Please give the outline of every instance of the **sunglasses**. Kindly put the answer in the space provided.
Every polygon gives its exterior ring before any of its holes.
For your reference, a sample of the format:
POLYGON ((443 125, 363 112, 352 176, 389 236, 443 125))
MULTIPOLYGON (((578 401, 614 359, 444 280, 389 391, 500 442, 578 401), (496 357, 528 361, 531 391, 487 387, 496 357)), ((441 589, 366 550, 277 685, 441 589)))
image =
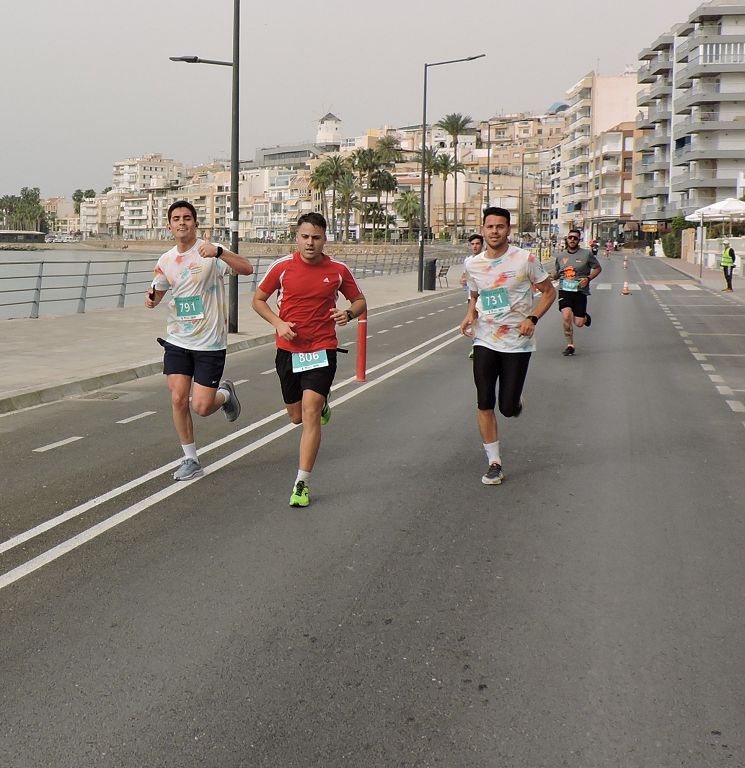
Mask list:
POLYGON ((567 236, 567 240, 579 240, 579 237, 569 235, 571 236, 567 236))

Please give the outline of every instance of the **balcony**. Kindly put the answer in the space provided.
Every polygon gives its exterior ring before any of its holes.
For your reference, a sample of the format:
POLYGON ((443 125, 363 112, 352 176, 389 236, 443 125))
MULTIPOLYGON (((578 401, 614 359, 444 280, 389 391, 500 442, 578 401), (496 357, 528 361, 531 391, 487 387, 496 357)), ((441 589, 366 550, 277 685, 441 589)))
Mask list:
POLYGON ((742 91, 738 92, 720 92, 717 85, 713 83, 706 85, 696 85, 687 90, 685 95, 675 99, 674 104, 674 111, 678 113, 689 111, 692 107, 703 104, 715 104, 731 102, 740 102, 745 101, 745 95, 742 91))
POLYGON ((706 56, 697 55, 684 67, 677 72, 677 88, 691 88, 691 79, 715 76, 721 73, 745 73, 745 53, 732 53, 706 56))
POLYGON ((667 183, 653 182, 649 183, 637 182, 633 190, 634 196, 639 199, 655 197, 661 195, 667 196, 669 192, 669 186, 667 183))
POLYGON ((605 176, 610 175, 617 175, 621 174, 622 170, 620 164, 605 164, 600 167, 600 173, 605 176))
POLYGON ((745 115, 739 115, 735 117, 722 117, 718 110, 716 111, 696 111, 688 117, 679 120, 675 123, 673 134, 676 139, 687 135, 711 131, 722 131, 745 130, 745 115))
POLYGON ((721 149, 717 147, 711 147, 703 146, 698 145, 691 145, 675 151, 673 157, 673 165, 680 165, 686 164, 691 161, 706 160, 731 159, 742 161, 745 165, 745 148, 741 149, 721 149))
POLYGON ((645 137, 647 141, 648 148, 652 148, 658 146, 669 145, 671 138, 670 133, 666 132, 662 133, 654 132, 649 137, 645 137))
POLYGON ((640 83, 652 83, 656 81, 656 75, 652 74, 650 70, 650 64, 641 65, 637 73, 637 81, 640 83))
POLYGON ((689 167, 688 172, 672 178, 672 191, 679 192, 691 189, 730 189, 734 192, 737 187, 737 179, 733 178, 724 178, 717 175, 719 171, 710 169, 698 169, 689 167))
POLYGON ((654 155, 650 161, 640 163, 638 170, 639 173, 650 173, 658 171, 665 171, 669 169, 670 163, 669 159, 661 158, 655 158, 654 155))

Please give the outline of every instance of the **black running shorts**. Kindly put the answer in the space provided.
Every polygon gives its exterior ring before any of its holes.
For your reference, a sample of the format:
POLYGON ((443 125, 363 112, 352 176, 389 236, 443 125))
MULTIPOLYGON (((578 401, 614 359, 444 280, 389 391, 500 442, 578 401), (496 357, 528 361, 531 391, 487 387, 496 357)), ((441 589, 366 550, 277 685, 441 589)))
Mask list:
POLYGON ((473 371, 477 394, 477 409, 486 411, 495 409, 497 401, 496 387, 499 382, 499 410, 505 417, 516 416, 520 410, 520 400, 532 352, 499 352, 481 345, 474 345, 473 371))
POLYGON ((190 350, 166 342, 162 342, 165 352, 163 373, 167 375, 174 374, 186 375, 192 378, 194 382, 203 386, 216 389, 219 385, 225 366, 226 354, 225 350, 212 351, 190 350))
POLYGON ((559 294, 558 307, 560 311, 566 308, 571 309, 574 317, 585 317, 588 296, 580 291, 565 291, 559 290, 559 294))
POLYGON ((275 366, 280 382, 284 402, 288 405, 302 400, 302 394, 304 390, 309 389, 327 398, 335 376, 337 365, 337 349, 327 350, 328 366, 313 369, 299 373, 294 373, 292 369, 292 352, 278 348, 275 360, 275 366))

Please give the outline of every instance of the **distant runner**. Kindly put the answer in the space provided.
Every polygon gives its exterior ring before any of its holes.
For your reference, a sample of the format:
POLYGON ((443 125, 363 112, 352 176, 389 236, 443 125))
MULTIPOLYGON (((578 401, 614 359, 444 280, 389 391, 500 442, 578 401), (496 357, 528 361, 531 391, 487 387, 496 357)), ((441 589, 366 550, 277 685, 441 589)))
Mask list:
POLYGON ((586 310, 589 293, 589 283, 602 272, 602 267, 594 254, 590 251, 578 248, 581 235, 579 230, 573 229, 566 235, 567 250, 557 256, 552 279, 559 279, 559 309, 562 315, 564 334, 567 344, 562 354, 567 357, 575 354, 573 325, 590 327, 592 320, 586 310))
POLYGON ((221 380, 226 356, 228 319, 225 299, 224 276, 229 273, 248 275, 254 271, 247 259, 205 239, 197 238, 197 212, 190 202, 182 200, 173 203, 168 210, 168 226, 176 241, 176 245, 160 257, 156 265, 152 287, 145 297, 145 306, 152 309, 158 305, 169 288, 172 292, 166 340, 160 340, 165 350, 163 371, 166 375, 171 396, 173 421, 184 455, 183 461, 172 477, 177 480, 189 480, 203 474, 195 446, 191 409, 198 415, 207 416, 222 408, 228 421, 235 421, 240 413, 241 407, 232 382, 227 379, 221 380))

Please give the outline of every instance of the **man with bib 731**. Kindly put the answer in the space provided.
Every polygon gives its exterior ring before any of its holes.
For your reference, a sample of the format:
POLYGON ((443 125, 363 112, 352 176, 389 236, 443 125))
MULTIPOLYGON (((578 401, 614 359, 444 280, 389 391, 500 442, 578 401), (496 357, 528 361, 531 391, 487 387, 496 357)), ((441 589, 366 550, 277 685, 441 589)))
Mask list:
POLYGON ((567 344, 562 354, 569 357, 575 353, 573 326, 590 328, 591 316, 586 310, 588 297, 590 293, 589 283, 602 272, 602 268, 598 260, 591 250, 581 249, 579 245, 581 234, 578 229, 571 229, 567 235, 567 249, 556 257, 556 263, 552 278, 559 280, 559 298, 558 307, 562 315, 564 334, 567 344))
POLYGON ((498 485, 504 480, 495 407, 498 401, 500 413, 506 417, 518 417, 522 410, 522 392, 531 355, 535 349, 534 330, 539 318, 549 309, 555 298, 555 290, 538 257, 509 243, 510 213, 505 208, 489 207, 484 212, 482 231, 486 244, 486 251, 466 259, 464 265, 471 294, 467 314, 460 327, 461 333, 474 339, 473 375, 477 391, 477 421, 488 463, 487 472, 481 477, 484 485, 498 485), (534 291, 539 291, 542 295, 534 307, 534 291))
POLYGON ((320 446, 322 425, 330 419, 328 396, 335 376, 337 351, 336 325, 345 325, 366 311, 366 301, 353 276, 345 264, 332 259, 323 253, 326 240, 326 220, 319 213, 307 213, 299 216, 296 237, 299 250, 272 263, 255 293, 252 306, 257 313, 275 327, 277 351, 275 362, 288 415, 292 424, 303 424, 299 452, 299 467, 290 499, 290 507, 306 507, 309 503, 309 480, 320 446), (351 302, 349 309, 337 309, 336 303, 339 292, 351 302), (276 291, 277 313, 269 306, 268 300, 276 291))

